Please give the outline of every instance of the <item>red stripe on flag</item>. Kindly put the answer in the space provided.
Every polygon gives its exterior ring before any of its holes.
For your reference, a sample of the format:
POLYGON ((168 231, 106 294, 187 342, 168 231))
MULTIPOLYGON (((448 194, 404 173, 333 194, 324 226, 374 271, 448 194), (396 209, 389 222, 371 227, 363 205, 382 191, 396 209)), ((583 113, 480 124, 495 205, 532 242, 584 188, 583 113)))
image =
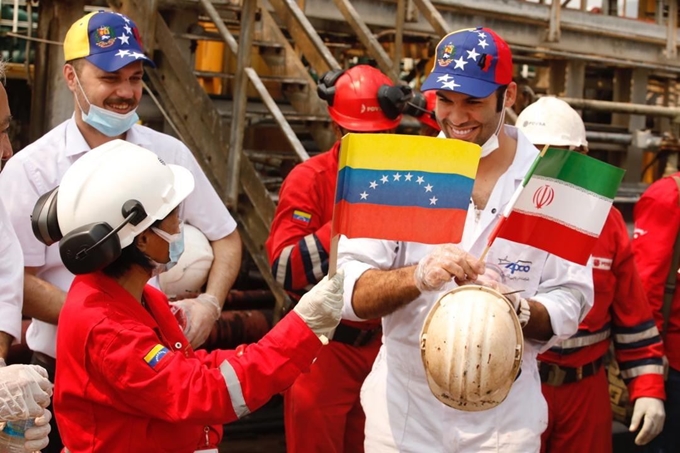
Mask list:
POLYGON ((379 205, 366 203, 356 204, 340 201, 335 207, 333 225, 335 233, 344 234, 350 238, 371 238, 391 240, 399 240, 432 244, 457 243, 461 240, 467 210, 457 209, 438 209, 379 205))
POLYGON ((508 218, 504 227, 497 237, 529 245, 536 248, 541 249, 567 260, 580 264, 586 265, 598 237, 589 236, 566 226, 541 217, 527 215, 513 210, 508 218))

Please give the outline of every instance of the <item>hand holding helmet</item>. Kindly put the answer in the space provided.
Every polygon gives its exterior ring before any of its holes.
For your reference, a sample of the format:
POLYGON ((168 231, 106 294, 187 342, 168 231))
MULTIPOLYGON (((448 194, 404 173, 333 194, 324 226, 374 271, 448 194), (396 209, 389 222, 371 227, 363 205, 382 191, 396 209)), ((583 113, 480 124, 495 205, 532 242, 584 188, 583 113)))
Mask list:
POLYGON ((0 367, 0 420, 9 421, 24 420, 42 415, 45 407, 49 406, 53 385, 49 380, 47 373, 42 367, 35 365, 13 365, 0 367))
POLYGON ((326 276, 301 298, 297 305, 293 309, 308 326, 317 336, 328 335, 339 324, 343 305, 343 292, 344 274, 341 270, 332 277, 326 276))
POLYGON ((469 280, 473 281, 477 279, 478 275, 483 274, 485 269, 484 263, 468 253, 451 244, 445 244, 437 247, 429 254, 420 260, 415 270, 414 277, 416 287, 421 291, 433 291, 441 289, 445 284, 451 281, 454 277, 459 281, 464 282, 469 280))

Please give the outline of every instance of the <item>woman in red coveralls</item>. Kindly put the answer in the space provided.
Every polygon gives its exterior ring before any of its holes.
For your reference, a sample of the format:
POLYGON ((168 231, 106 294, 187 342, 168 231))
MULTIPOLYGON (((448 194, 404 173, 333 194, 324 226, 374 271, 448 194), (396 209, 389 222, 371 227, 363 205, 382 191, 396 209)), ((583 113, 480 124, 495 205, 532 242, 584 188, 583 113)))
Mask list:
POLYGON ((286 389, 311 364, 322 345, 320 338, 338 324, 342 303, 342 276, 322 280, 261 342, 229 351, 193 351, 163 293, 146 284, 153 274, 172 266, 184 250, 179 205, 193 189, 193 178, 187 169, 162 162, 154 153, 119 139, 87 152, 66 173, 56 196, 51 192, 40 198, 33 215, 35 233, 42 241, 50 244, 66 233, 60 241, 60 253, 66 267, 77 275, 70 289, 59 319, 54 409, 65 446, 71 453, 90 452, 217 452, 223 424, 240 418, 268 401, 271 396, 286 389))

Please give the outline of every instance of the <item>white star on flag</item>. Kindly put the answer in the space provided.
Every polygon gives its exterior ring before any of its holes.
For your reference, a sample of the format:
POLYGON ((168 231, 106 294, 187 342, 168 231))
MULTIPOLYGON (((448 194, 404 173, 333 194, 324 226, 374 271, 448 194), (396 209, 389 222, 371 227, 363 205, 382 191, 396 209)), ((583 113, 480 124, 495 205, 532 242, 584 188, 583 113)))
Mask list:
POLYGON ((381 181, 383 184, 388 182, 388 176, 384 175, 381 177, 381 181))
POLYGON ((405 181, 411 181, 412 177, 413 176, 409 173, 405 175, 405 181))
POLYGON ((430 205, 436 205, 436 203, 438 200, 437 198, 433 196, 433 197, 429 199, 430 203, 430 205))
POLYGON ((423 183, 424 181, 424 177, 420 176, 418 176, 416 181, 419 185, 423 183))
POLYGON ((486 41, 485 39, 480 39, 479 43, 477 44, 480 46, 484 49, 489 45, 486 41))
POLYGON ((129 37, 131 36, 126 35, 122 35, 119 37, 118 38, 122 44, 126 44, 129 45, 129 37))
POLYGON ((377 186, 377 182, 375 181, 371 181, 370 183, 370 187, 371 189, 375 189, 377 186))
POLYGON ((466 51, 468 55, 467 57, 468 61, 469 59, 473 59, 475 62, 479 54, 477 53, 476 52, 474 48, 470 51, 466 51))
POLYGON ((399 173, 396 173, 393 175, 394 181, 400 181, 401 175, 399 173))
POLYGON ((131 32, 131 28, 126 24, 123 28, 125 29, 127 33, 131 35, 132 34, 131 32))
POLYGON ((130 56, 130 52, 127 50, 120 49, 115 55, 116 56, 118 56, 122 58, 126 56, 130 56))
POLYGON ((133 52, 130 56, 134 57, 136 59, 145 57, 143 53, 141 53, 133 52))
POLYGON ((464 67, 468 62, 463 59, 462 55, 461 55, 458 60, 453 60, 455 63, 455 65, 454 69, 458 69, 459 68, 463 70, 465 69, 464 67))
POLYGON ((482 32, 477 32, 479 38, 480 38, 484 39, 486 36, 486 34, 482 32))
POLYGON ((425 191, 428 192, 432 192, 432 190, 433 186, 429 184, 428 183, 425 187, 425 191))
POLYGON ((439 82, 444 81, 444 82, 448 81, 451 76, 448 74, 444 74, 446 75, 440 76, 437 78, 437 82, 439 82))
POLYGON ((458 84, 456 84, 454 80, 452 80, 449 82, 443 83, 441 88, 444 89, 449 89, 453 91, 455 91, 455 88, 462 86, 458 84))
POLYGON ((360 195, 362 200, 365 199, 367 199, 368 195, 368 193, 364 191, 360 195))

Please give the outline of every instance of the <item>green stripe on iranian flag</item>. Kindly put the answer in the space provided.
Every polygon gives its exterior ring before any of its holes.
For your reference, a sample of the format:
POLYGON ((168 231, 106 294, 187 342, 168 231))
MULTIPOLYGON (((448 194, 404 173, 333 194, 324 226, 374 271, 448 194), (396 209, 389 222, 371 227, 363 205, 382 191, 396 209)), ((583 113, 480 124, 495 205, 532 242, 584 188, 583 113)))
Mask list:
POLYGON ((597 237, 600 233, 611 207, 612 199, 608 198, 574 185, 557 179, 540 176, 535 173, 529 181, 518 199, 513 211, 546 219, 569 227, 589 236, 597 237))
POLYGON ((589 192, 613 200, 624 174, 623 170, 598 160, 576 152, 562 149, 549 148, 544 156, 537 161, 534 171, 527 176, 540 176, 560 180, 567 184, 580 187, 589 192))

